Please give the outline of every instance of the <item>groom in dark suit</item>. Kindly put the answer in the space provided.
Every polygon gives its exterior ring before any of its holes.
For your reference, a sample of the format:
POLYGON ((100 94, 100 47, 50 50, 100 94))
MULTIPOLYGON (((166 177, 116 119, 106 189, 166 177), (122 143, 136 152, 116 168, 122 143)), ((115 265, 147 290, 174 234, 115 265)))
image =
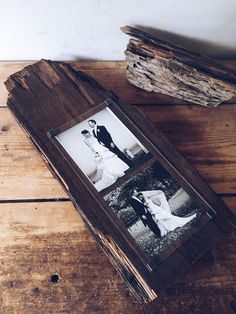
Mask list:
POLYGON ((126 156, 123 152, 121 152, 119 148, 115 145, 112 138, 110 134, 107 130, 105 126, 99 125, 97 125, 96 121, 92 119, 88 121, 89 126, 93 129, 93 134, 97 139, 100 144, 102 144, 115 154, 124 162, 130 167, 133 167, 134 165, 132 161, 128 158, 126 156))
POLYGON ((159 238, 161 238, 161 234, 159 229, 150 212, 147 205, 145 205, 145 202, 142 193, 139 193, 135 190, 133 193, 133 194, 129 201, 130 205, 132 206, 136 213, 139 217, 144 225, 144 226, 148 226, 151 231, 159 238))

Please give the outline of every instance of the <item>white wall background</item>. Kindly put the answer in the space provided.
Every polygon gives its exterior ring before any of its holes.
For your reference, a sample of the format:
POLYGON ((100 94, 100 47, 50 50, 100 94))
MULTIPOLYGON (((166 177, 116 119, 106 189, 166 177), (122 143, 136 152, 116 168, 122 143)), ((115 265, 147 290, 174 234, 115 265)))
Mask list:
POLYGON ((122 60, 124 56, 123 52, 129 38, 119 30, 120 26, 129 25, 133 26, 137 25, 154 28, 167 32, 162 32, 163 37, 201 52, 220 57, 229 57, 236 56, 236 0, 230 0, 96 0, 0 0, 0 60, 36 60, 42 58, 46 58, 62 60, 75 59, 122 60))

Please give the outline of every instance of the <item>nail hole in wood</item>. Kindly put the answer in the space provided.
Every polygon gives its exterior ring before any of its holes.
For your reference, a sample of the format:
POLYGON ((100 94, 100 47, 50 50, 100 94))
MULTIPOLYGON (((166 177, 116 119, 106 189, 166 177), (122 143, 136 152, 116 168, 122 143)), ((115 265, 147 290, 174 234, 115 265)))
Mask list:
POLYGON ((51 275, 51 282, 54 283, 58 283, 60 279, 59 275, 58 274, 55 274, 51 275))

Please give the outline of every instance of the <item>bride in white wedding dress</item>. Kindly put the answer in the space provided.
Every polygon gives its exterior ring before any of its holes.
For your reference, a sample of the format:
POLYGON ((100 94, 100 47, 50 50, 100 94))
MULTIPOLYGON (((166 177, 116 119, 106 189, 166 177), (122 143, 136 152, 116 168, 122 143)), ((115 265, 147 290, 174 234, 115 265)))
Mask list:
POLYGON ((125 171, 129 169, 129 166, 125 163, 112 152, 107 148, 99 143, 97 139, 87 130, 83 130, 81 133, 85 138, 84 142, 91 150, 94 154, 94 161, 96 162, 97 170, 96 181, 94 185, 98 191, 100 191, 106 188, 115 183, 117 179, 125 174, 125 171))
POLYGON ((196 217, 196 213, 188 217, 179 217, 172 214, 170 208, 169 204, 167 200, 163 191, 159 190, 154 190, 156 191, 145 191, 138 193, 144 196, 142 197, 141 195, 142 201, 143 201, 146 206, 147 204, 148 209, 152 215, 160 230, 161 236, 167 235, 166 234, 170 231, 172 231, 179 227, 182 227, 196 217))

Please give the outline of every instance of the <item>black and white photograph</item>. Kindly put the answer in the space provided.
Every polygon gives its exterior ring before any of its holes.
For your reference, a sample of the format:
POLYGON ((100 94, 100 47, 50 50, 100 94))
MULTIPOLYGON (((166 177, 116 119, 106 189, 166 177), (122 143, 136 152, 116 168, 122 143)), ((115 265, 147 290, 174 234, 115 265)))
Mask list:
POLYGON ((136 168, 152 156, 144 146, 108 107, 93 115, 56 136, 57 139, 71 157, 83 172, 91 181, 99 192, 109 187, 136 168))
POLYGON ((151 259, 166 251, 171 245, 176 244, 177 239, 180 241, 186 238, 186 232, 199 226, 199 222, 203 217, 208 220, 211 219, 205 213, 179 184, 160 163, 157 161, 148 168, 130 179, 119 187, 107 194, 104 198, 109 206, 122 222, 125 227, 129 232, 147 256, 151 259))

